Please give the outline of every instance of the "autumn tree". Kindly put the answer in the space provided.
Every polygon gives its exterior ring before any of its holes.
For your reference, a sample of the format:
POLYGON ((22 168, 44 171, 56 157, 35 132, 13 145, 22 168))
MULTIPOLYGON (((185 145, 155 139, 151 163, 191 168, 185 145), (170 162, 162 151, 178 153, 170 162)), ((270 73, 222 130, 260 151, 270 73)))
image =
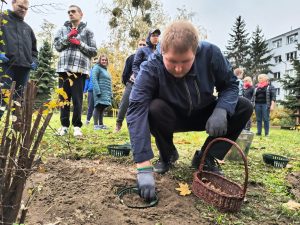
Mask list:
POLYGON ((246 24, 244 20, 243 20, 241 16, 238 16, 232 29, 232 33, 228 35, 230 35, 230 39, 228 42, 228 46, 226 46, 228 52, 227 56, 232 63, 233 67, 240 67, 248 69, 247 68, 247 64, 249 56, 249 39, 248 34, 245 28, 246 24))
POLYGON ((113 4, 110 6, 103 4, 100 11, 110 17, 109 24, 111 29, 110 38, 113 42, 114 46, 118 49, 122 48, 127 49, 128 47, 132 50, 136 48, 137 42, 140 38, 146 38, 150 29, 153 28, 162 28, 167 21, 167 19, 164 15, 161 3, 157 0, 113 0, 113 4))

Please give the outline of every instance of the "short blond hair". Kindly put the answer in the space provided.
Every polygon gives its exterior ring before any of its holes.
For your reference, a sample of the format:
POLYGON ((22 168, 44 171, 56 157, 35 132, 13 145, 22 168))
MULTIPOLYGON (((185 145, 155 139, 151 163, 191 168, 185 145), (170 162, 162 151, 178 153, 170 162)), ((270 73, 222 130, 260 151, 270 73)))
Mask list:
POLYGON ((258 80, 262 79, 266 81, 269 81, 269 76, 266 74, 259 74, 258 76, 258 80))
POLYGON ((252 78, 250 76, 246 76, 243 80, 245 83, 246 81, 249 82, 252 86, 253 83, 252 78))
POLYGON ((187 21, 183 20, 179 20, 174 22, 167 26, 163 34, 163 36, 161 42, 161 47, 162 53, 165 53, 172 49, 177 53, 184 53, 191 49, 194 54, 196 53, 198 45, 199 45, 199 34, 197 30, 193 24, 187 21))

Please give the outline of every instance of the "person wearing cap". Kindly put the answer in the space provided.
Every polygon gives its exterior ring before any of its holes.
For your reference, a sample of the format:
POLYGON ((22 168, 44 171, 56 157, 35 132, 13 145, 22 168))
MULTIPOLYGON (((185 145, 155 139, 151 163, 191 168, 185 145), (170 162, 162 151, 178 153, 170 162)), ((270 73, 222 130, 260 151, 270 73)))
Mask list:
MULTIPOLYGON (((134 160, 136 164, 137 174, 137 184, 140 196, 148 201, 155 199, 155 185, 154 172, 162 174, 168 171, 179 156, 173 141, 174 132, 205 131, 209 135, 201 148, 200 154, 195 154, 193 160, 193 166, 198 167, 204 150, 208 144, 217 137, 224 137, 234 141, 237 139, 253 112, 253 108, 249 100, 238 96, 239 89, 237 79, 230 64, 218 47, 205 41, 199 41, 198 29, 192 23, 185 21, 175 21, 166 27, 160 45, 161 51, 156 53, 147 61, 142 63, 131 92, 129 107, 127 113, 127 120, 134 160), (151 134, 153 135, 160 155, 159 161, 153 166, 150 160, 154 157, 151 145, 151 134), (215 87, 218 93, 218 97, 214 96, 215 87)), ((205 159, 204 170, 221 175, 221 168, 216 164, 216 159, 223 159, 231 147, 231 143, 223 142, 218 142, 211 147, 205 159)))
POLYGON ((149 56, 156 50, 156 46, 158 45, 159 41, 159 37, 161 33, 162 32, 158 29, 152 29, 149 33, 147 38, 146 40, 147 46, 139 49, 136 53, 133 63, 132 72, 133 70, 133 76, 131 76, 130 80, 134 81, 138 74, 140 69, 140 64, 141 66, 142 62, 147 61, 149 56))

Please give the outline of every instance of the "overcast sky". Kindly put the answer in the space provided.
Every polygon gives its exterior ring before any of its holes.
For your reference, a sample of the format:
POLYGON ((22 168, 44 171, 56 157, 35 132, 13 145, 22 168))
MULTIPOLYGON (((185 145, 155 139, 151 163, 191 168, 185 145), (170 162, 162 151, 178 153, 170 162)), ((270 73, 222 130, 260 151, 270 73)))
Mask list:
MULTIPOLYGON (((268 39, 296 28, 300 27, 300 0, 286 0, 282 1, 266 0, 177 0, 161 0, 164 9, 167 14, 173 16, 177 13, 176 8, 181 8, 184 4, 188 10, 195 12, 194 23, 199 26, 204 27, 207 31, 208 41, 217 45, 223 50, 225 50, 230 33, 237 16, 240 14, 246 23, 246 28, 249 33, 252 33, 257 25, 261 27, 266 38, 268 39)), ((94 31, 98 47, 106 39, 109 27, 107 23, 107 19, 102 17, 97 11, 99 2, 98 0, 66 0, 62 1, 56 0, 50 2, 60 2, 62 10, 54 10, 50 8, 44 9, 49 12, 46 14, 38 14, 30 10, 25 19, 28 24, 33 28, 35 32, 39 31, 44 18, 57 25, 57 29, 63 25, 64 21, 68 20, 67 11, 68 5, 75 4, 81 7, 84 14, 83 21, 87 22, 89 27, 94 31)), ((50 0, 31 0, 31 5, 35 4, 48 3, 50 0)), ((103 0, 109 4, 112 0, 103 0)), ((6 8, 11 8, 10 3, 6 8)))

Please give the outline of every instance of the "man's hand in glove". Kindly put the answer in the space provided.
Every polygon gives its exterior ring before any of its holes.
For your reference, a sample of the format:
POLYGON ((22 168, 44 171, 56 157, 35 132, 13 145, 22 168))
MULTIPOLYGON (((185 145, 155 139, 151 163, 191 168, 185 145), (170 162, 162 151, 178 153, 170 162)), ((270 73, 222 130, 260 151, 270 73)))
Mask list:
POLYGON ((79 40, 75 38, 71 38, 69 39, 70 43, 71 43, 75 45, 80 45, 80 40, 79 40))
POLYGON ((76 28, 72 28, 68 35, 68 37, 69 39, 77 35, 78 34, 78 30, 76 28))
POLYGON ((227 112, 225 109, 219 108, 215 108, 212 114, 209 118, 206 124, 206 128, 205 126, 206 131, 209 135, 214 137, 223 136, 227 133, 227 112))
POLYGON ((152 166, 148 166, 150 167, 138 168, 137 177, 137 181, 139 193, 142 198, 146 200, 144 201, 150 202, 155 199, 155 182, 153 174, 153 168, 152 166))

